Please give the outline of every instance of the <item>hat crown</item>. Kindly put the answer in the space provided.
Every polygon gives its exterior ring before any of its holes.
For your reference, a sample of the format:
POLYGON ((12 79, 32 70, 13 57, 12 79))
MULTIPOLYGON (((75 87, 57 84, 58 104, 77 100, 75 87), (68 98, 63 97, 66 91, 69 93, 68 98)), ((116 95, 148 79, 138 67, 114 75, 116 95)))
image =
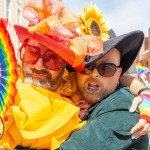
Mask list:
POLYGON ((63 5, 61 1, 57 0, 39 0, 35 2, 35 0, 31 0, 27 2, 24 7, 23 12, 23 16, 29 21, 29 25, 34 25, 46 18, 53 15, 56 16, 58 16, 62 9, 63 9, 63 5))
POLYGON ((55 0, 35 0, 29 0, 25 5, 23 9, 23 15, 29 22, 29 26, 28 30, 32 33, 36 32, 53 37, 54 38, 61 42, 68 38, 73 38, 77 36, 78 34, 76 30, 76 27, 79 26, 80 22, 79 18, 72 13, 72 12, 65 8, 62 2, 63 1, 55 0))

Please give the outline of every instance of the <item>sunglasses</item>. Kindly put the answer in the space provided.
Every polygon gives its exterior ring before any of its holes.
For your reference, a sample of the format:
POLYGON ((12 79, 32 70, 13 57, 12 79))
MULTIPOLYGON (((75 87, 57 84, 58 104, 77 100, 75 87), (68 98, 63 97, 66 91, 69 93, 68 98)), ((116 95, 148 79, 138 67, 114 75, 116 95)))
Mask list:
POLYGON ((95 68, 96 68, 99 74, 104 77, 111 77, 115 74, 117 70, 120 66, 116 66, 115 64, 111 63, 102 63, 104 64, 99 64, 101 65, 96 66, 93 64, 89 66, 85 67, 85 69, 81 72, 79 73, 86 75, 88 75, 92 73, 94 69, 95 68))
POLYGON ((20 54, 20 59, 24 62, 30 64, 34 64, 39 60, 37 59, 42 58, 43 60, 43 66, 49 69, 49 70, 53 70, 56 71, 60 70, 64 62, 63 59, 53 52, 49 50, 47 50, 42 56, 40 48, 33 46, 32 46, 28 44, 24 44, 19 48, 20 54))

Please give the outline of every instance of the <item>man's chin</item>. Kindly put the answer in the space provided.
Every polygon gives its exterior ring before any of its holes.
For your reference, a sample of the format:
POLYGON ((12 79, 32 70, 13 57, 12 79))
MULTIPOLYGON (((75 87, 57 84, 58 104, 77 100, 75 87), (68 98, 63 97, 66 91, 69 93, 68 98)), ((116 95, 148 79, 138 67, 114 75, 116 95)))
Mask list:
POLYGON ((99 100, 99 94, 97 93, 98 94, 94 93, 96 94, 92 93, 88 94, 90 93, 86 94, 85 93, 84 97, 87 102, 91 104, 96 104, 99 100))
POLYGON ((26 77, 25 79, 24 77, 24 82, 30 84, 31 84, 38 87, 46 89, 52 91, 54 91, 58 88, 59 84, 54 84, 49 82, 51 81, 40 79, 38 79, 30 77, 26 77))
POLYGON ((47 89, 49 89, 49 85, 46 84, 49 83, 45 80, 40 80, 42 79, 38 80, 40 79, 30 78, 25 78, 24 81, 26 83, 31 84, 35 86, 47 89))

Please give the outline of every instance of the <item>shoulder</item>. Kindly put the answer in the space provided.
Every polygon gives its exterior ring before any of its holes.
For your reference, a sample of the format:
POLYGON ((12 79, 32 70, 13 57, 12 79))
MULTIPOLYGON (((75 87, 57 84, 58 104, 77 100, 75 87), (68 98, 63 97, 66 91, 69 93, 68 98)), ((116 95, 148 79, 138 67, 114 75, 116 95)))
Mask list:
POLYGON ((120 128, 121 126, 121 129, 125 127, 126 129, 126 127, 131 129, 132 126, 135 125, 138 120, 139 116, 140 115, 136 112, 134 113, 130 113, 129 110, 133 97, 133 95, 128 91, 129 90, 125 88, 121 88, 115 92, 103 100, 103 101, 96 105, 96 106, 93 111, 90 115, 90 119, 88 120, 94 120, 96 117, 97 122, 100 122, 106 125, 108 124, 112 124, 116 125, 113 127, 120 128))
POLYGON ((121 87, 123 88, 120 88, 110 95, 94 106, 95 107, 93 113, 103 114, 104 113, 108 112, 112 111, 110 112, 118 111, 122 110, 123 113, 123 109, 124 110, 128 111, 130 107, 133 97, 133 96, 127 88, 121 87))

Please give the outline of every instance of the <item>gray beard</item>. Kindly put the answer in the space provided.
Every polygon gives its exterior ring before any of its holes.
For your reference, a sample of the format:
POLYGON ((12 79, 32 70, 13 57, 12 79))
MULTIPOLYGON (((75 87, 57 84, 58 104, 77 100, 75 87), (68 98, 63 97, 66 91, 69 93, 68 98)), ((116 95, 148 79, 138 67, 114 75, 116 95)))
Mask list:
POLYGON ((60 86, 61 82, 62 77, 61 79, 61 77, 63 73, 63 69, 64 70, 63 68, 60 72, 60 74, 53 79, 50 78, 52 78, 50 73, 48 71, 39 71, 35 69, 34 67, 33 69, 29 69, 26 73, 26 75, 24 72, 24 82, 27 83, 35 85, 35 86, 47 89, 51 91, 53 91, 58 90, 56 89, 60 86), (43 72, 41 73, 47 75, 47 78, 43 79, 39 78, 35 78, 31 76, 31 74, 32 72, 36 72, 38 75, 38 71, 40 75, 40 72, 43 72))
POLYGON ((52 91, 56 90, 59 85, 57 84, 58 82, 58 78, 56 81, 54 80, 51 82, 50 82, 46 80, 47 79, 43 80, 36 78, 29 77, 25 77, 24 80, 25 83, 28 83, 34 85, 38 87, 44 88, 49 90, 52 91))

